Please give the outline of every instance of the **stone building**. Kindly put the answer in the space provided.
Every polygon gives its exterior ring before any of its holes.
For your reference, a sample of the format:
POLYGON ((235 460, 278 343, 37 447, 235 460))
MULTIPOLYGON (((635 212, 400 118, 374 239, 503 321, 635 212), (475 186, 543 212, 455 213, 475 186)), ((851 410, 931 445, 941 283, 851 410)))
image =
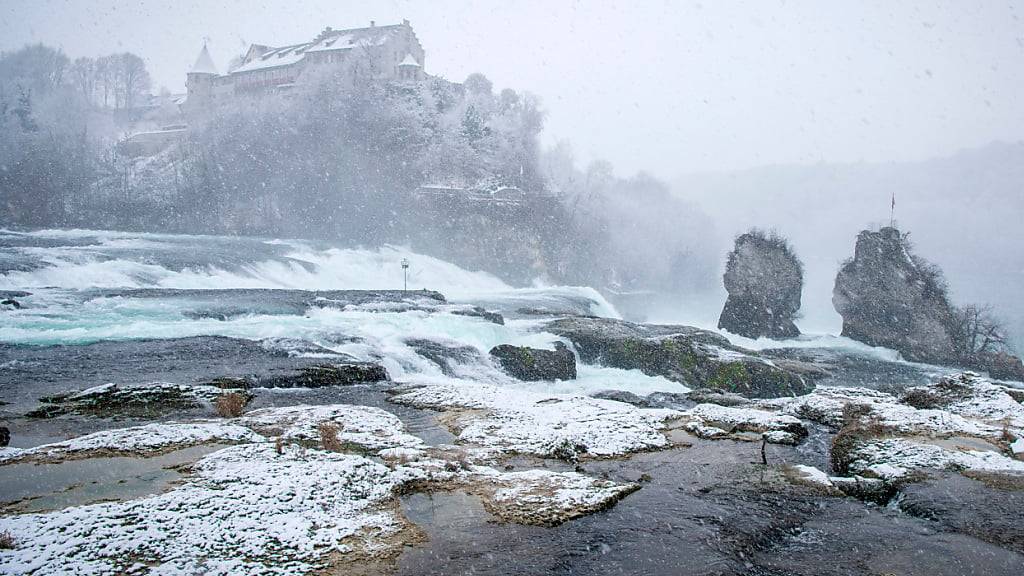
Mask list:
POLYGON ((223 75, 219 73, 205 45, 187 76, 187 98, 185 104, 186 110, 200 110, 240 95, 257 95, 288 90, 313 73, 322 72, 355 82, 362 78, 378 78, 413 81, 424 79, 425 53, 409 22, 405 20, 402 24, 377 26, 371 21, 370 27, 335 30, 328 27, 309 42, 294 45, 275 47, 254 43, 223 75))

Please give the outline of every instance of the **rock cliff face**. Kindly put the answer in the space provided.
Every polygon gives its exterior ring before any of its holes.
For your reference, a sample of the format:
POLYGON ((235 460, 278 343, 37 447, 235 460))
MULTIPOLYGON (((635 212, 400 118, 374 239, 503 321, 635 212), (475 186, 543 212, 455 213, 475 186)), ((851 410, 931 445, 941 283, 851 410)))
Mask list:
POLYGON ((800 308, 803 276, 801 263, 782 239, 754 231, 740 236, 736 239, 734 250, 729 254, 726 271, 723 277, 728 296, 717 327, 739 335, 749 337, 789 338, 801 334, 794 323, 800 308))
POLYGON ((833 294, 833 306, 843 318, 842 335, 871 345, 888 347, 899 351, 906 360, 923 362, 957 364, 958 356, 950 329, 953 311, 941 281, 941 276, 932 265, 912 254, 905 238, 897 228, 886 227, 877 232, 863 231, 858 236, 854 258, 843 265, 837 276, 833 294))

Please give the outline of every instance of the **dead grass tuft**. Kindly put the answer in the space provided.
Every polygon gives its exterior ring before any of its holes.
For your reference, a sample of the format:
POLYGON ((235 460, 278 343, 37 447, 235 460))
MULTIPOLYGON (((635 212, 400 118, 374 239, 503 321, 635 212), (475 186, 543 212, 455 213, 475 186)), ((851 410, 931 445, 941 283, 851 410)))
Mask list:
POLYGON ((871 416, 871 409, 870 405, 850 403, 843 407, 843 426, 832 440, 830 453, 831 465, 834 473, 841 476, 847 475, 849 466, 852 462, 852 452, 866 440, 880 438, 889 435, 891 431, 871 416))
POLYGON ((469 471, 472 467, 472 463, 467 452, 461 448, 453 448, 442 452, 438 455, 445 460, 444 466, 446 471, 452 472, 463 471, 469 471))
POLYGON ((1015 435, 1010 431, 1010 425, 1011 421, 1009 417, 1005 417, 1002 421, 1001 436, 1002 441, 1008 444, 1014 442, 1016 439, 1015 435))
POLYGON ((321 444, 324 450, 335 452, 342 452, 344 449, 344 445, 339 436, 341 429, 340 425, 330 422, 321 422, 318 426, 318 431, 320 438, 321 444))
POLYGON ((220 395, 215 402, 215 408, 218 415, 225 418, 233 418, 241 415, 249 400, 242 394, 233 392, 220 395))
POLYGON ((1019 474, 1007 473, 1003 473, 994 471, 967 470, 962 472, 963 476, 982 482, 990 487, 1005 491, 1024 491, 1024 476, 1019 474))

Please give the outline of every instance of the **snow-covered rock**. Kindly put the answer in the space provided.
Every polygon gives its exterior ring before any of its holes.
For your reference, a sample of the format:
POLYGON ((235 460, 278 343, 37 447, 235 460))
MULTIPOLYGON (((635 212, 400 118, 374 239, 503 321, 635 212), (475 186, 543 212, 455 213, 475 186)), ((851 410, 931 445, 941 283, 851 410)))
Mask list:
POLYGON ((900 396, 903 402, 914 406, 940 409, 964 417, 982 421, 997 426, 1004 426, 1011 429, 1024 430, 1024 405, 1015 400, 1004 386, 996 385, 974 373, 966 372, 942 378, 939 382, 926 386, 909 388, 900 396))
POLYGON ((882 403, 889 404, 897 402, 897 398, 890 394, 866 388, 849 387, 820 386, 811 393, 793 398, 783 398, 758 401, 757 406, 764 409, 776 409, 784 413, 837 428, 843 425, 843 409, 848 403, 869 404, 882 403))
POLYGON ((828 475, 824 472, 815 467, 804 465, 794 465, 786 468, 785 471, 788 478, 793 482, 814 488, 829 493, 834 493, 838 490, 828 475))
POLYGON ((223 395, 230 393, 242 395, 247 403, 252 394, 241 388, 225 388, 209 385, 190 385, 160 382, 155 383, 126 385, 110 383, 71 393, 41 398, 42 405, 29 413, 30 417, 51 417, 69 413, 113 415, 135 410, 142 410, 148 412, 157 412, 178 408, 189 408, 212 404, 223 395))
POLYGON ((246 413, 237 422, 267 436, 280 436, 283 440, 320 441, 319 425, 330 424, 335 425, 338 441, 356 445, 368 450, 379 451, 397 448, 417 449, 423 447, 422 440, 405 432, 403 424, 395 415, 378 408, 354 405, 337 404, 317 406, 292 406, 259 409, 246 413))
POLYGON ((173 423, 156 423, 121 429, 104 430, 69 440, 25 449, 9 448, 0 453, 0 465, 21 461, 47 462, 101 455, 144 455, 208 443, 232 443, 257 442, 265 439, 244 426, 221 422, 201 422, 173 423))
POLYGON ((963 449, 956 449, 899 438, 887 438, 862 443, 850 452, 848 470, 853 473, 890 481, 902 480, 916 470, 940 470, 994 472, 1024 474, 1024 463, 1005 456, 995 451, 963 449))
POLYGON ((228 575, 233 574, 304 574, 325 566, 328 553, 347 553, 380 546, 383 539, 399 532, 404 525, 394 512, 381 506, 390 499, 395 485, 388 468, 362 457, 289 447, 280 454, 267 442, 224 448, 205 457, 195 465, 195 474, 188 482, 166 493, 132 501, 74 507, 43 514, 27 514, 0 518, 0 530, 18 535, 15 549, 0 551, 0 572, 7 574, 67 574, 71 566, 77 574, 139 573, 228 575))
POLYGON ((691 419, 686 428, 700 437, 712 439, 723 438, 737 432, 761 433, 770 443, 795 444, 807 436, 807 430, 798 418, 785 414, 780 414, 752 408, 723 406, 715 404, 700 404, 683 413, 691 419))
POLYGON ((553 526, 578 517, 608 508, 622 498, 640 488, 638 484, 623 484, 608 480, 596 479, 573 472, 560 473, 546 470, 531 470, 527 471, 502 473, 489 478, 496 489, 484 499, 485 507, 502 521, 534 525, 553 526))
POLYGON ((403 391, 392 398, 395 402, 452 412, 456 416, 444 418, 457 432, 461 442, 481 447, 496 453, 521 453, 572 459, 576 456, 613 456, 646 449, 667 447, 669 443, 663 432, 669 420, 680 418, 683 413, 666 409, 645 409, 618 402, 581 396, 545 394, 486 385, 453 383, 431 385, 403 391))
MULTIPOLYGON (((611 506, 640 486, 588 477, 579 473, 536 470, 510 472, 475 463, 513 449, 540 454, 559 442, 592 441, 597 454, 615 453, 668 442, 658 430, 676 413, 668 410, 641 410, 617 402, 543 395, 512 402, 519 394, 494 389, 480 395, 462 390, 458 405, 503 406, 502 415, 489 422, 498 428, 493 436, 485 436, 486 423, 474 434, 488 445, 469 452, 459 447, 430 447, 405 431, 401 420, 389 413, 373 407, 341 405, 270 408, 253 411, 234 421, 154 424, 95 433, 64 442, 27 449, 6 448, 0 451, 0 462, 61 459, 112 454, 146 455, 168 449, 208 442, 239 442, 244 444, 220 449, 192 465, 184 483, 165 493, 135 500, 69 507, 57 511, 0 518, 0 531, 17 535, 14 550, 0 550, 0 574, 66 574, 71 567, 79 574, 145 573, 176 574, 309 574, 365 559, 367 555, 392 554, 404 543, 401 534, 409 525, 397 512, 397 494, 405 490, 460 489, 479 495, 487 508, 501 521, 550 526, 611 506), (340 443, 376 453, 383 463, 355 454, 313 449, 324 423, 331 424, 340 443)), ((461 391, 441 387, 418 398, 451 399, 461 391)))

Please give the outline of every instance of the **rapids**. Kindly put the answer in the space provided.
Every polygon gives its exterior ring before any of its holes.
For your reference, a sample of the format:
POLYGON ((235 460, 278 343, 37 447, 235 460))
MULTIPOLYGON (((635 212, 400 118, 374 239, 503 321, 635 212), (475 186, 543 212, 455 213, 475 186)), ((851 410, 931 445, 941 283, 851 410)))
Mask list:
POLYGON ((665 379, 612 368, 582 366, 577 381, 528 384, 511 379, 489 362, 486 352, 500 343, 552 349, 557 337, 539 330, 540 319, 516 312, 528 308, 620 317, 614 306, 593 288, 556 286, 513 288, 486 272, 465 270, 447 262, 390 245, 377 249, 343 249, 305 241, 70 230, 45 230, 26 233, 0 230, 0 290, 31 292, 18 300, 24 307, 0 315, 0 343, 20 345, 78 345, 107 340, 114 341, 201 336, 225 336, 257 340, 301 340, 359 359, 381 361, 394 379, 411 382, 458 379, 527 387, 552 392, 591 393, 612 388, 642 393, 687 391, 686 386, 665 379), (410 261, 408 286, 440 291, 452 305, 479 305, 506 315, 504 326, 469 316, 413 310, 311 307, 295 300, 295 290, 402 289, 402 259, 410 261), (482 353, 478 362, 460 365, 455 375, 448 375, 405 343, 413 338, 474 347, 482 353))

